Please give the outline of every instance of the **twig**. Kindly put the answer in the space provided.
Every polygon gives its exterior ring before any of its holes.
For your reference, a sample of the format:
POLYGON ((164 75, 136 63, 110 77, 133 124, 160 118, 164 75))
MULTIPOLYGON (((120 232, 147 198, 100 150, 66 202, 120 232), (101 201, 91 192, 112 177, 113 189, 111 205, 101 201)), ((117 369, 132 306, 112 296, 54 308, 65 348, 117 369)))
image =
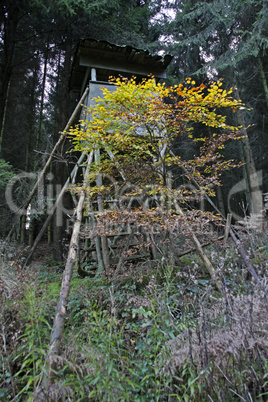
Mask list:
POLYGON ((242 401, 243 400, 245 402, 247 402, 246 399, 245 399, 240 395, 230 388, 229 389, 229 390, 239 397, 239 399, 240 397, 242 401))
POLYGON ((225 374, 224 373, 216 363, 215 364, 215 365, 224 377, 230 384, 232 384, 225 374))

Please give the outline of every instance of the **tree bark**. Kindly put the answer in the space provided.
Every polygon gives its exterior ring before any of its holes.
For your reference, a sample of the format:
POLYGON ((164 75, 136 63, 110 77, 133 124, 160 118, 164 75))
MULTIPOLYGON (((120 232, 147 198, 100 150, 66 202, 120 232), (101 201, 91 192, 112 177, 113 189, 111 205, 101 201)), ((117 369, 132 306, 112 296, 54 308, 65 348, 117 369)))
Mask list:
POLYGON ((220 210, 223 216, 224 215, 225 217, 225 209, 223 197, 222 190, 223 189, 219 186, 217 186, 216 191, 217 199, 217 203, 220 210))
POLYGON ((35 143, 35 148, 36 154, 34 160, 34 171, 38 170, 38 161, 39 159, 38 152, 40 149, 41 134, 42 130, 43 115, 44 101, 45 95, 46 81, 47 75, 48 55, 48 50, 47 48, 45 54, 44 67, 41 90, 41 97, 39 115, 37 133, 35 143))

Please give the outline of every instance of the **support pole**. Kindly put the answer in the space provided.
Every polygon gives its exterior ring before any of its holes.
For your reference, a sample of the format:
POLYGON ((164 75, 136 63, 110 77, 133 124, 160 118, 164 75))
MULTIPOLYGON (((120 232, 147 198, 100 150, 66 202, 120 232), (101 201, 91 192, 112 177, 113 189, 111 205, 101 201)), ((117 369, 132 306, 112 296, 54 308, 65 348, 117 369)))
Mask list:
POLYGON ((83 95, 79 101, 67 124, 50 154, 50 155, 45 165, 39 175, 38 179, 26 200, 23 205, 20 209, 27 208, 38 188, 43 179, 45 174, 49 167, 55 154, 55 153, 65 138, 67 133, 77 114, 89 91, 89 87, 87 87, 83 95))
MULTIPOLYGON (((46 400, 46 391, 53 384, 56 365, 56 361, 55 357, 59 355, 61 342, 63 334, 69 293, 73 267, 76 261, 77 250, 77 246, 80 230, 83 213, 83 207, 86 195, 84 190, 82 190, 79 199, 75 214, 76 219, 74 225, 70 243, 68 256, 63 275, 60 295, 57 308, 57 312, 55 317, 51 335, 50 346, 48 351, 42 384, 42 389, 37 392, 38 401, 46 400)), ((84 187, 87 187, 87 178, 93 157, 93 151, 88 157, 86 172, 84 176, 84 187)))
MULTIPOLYGON (((108 241, 106 236, 101 236, 100 238, 101 242, 102 254, 102 259, 104 266, 106 272, 108 272, 110 264, 109 255, 108 241)), ((103 212, 103 200, 101 195, 97 195, 98 210, 99 212, 103 212)), ((100 174, 96 179, 96 185, 100 188, 103 184, 102 175, 100 174)), ((98 149, 99 150, 95 150, 95 163, 99 162, 100 158, 100 150, 98 149)))
MULTIPOLYGON (((29 254, 24 264, 23 269, 25 269, 27 265, 30 261, 32 257, 32 256, 36 249, 44 234, 55 212, 60 203, 65 192, 70 182, 70 179, 74 179, 77 173, 78 169, 80 165, 83 161, 85 157, 85 153, 82 153, 70 176, 65 183, 56 200, 46 220, 36 238, 33 245, 30 250, 29 254)), ((93 156, 93 152, 91 155, 93 156)))

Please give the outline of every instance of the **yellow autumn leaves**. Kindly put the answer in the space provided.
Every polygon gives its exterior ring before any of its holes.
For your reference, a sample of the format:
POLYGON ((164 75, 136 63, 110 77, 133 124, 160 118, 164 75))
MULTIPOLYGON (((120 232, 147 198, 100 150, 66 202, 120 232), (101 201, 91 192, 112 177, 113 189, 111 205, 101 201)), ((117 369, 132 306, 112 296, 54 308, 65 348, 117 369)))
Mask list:
MULTIPOLYGON (((156 83, 153 77, 139 81, 135 77, 129 80, 118 78, 110 80, 115 86, 114 92, 103 87, 103 96, 94 99, 95 104, 88 109, 89 119, 81 121, 80 125, 70 130, 75 149, 89 152, 93 149, 100 149, 109 150, 113 155, 111 162, 115 167, 120 165, 129 169, 131 180, 131 173, 137 180, 137 171, 134 175, 134 162, 139 163, 142 176, 142 164, 151 166, 151 170, 163 177, 162 183, 166 182, 164 176, 168 167, 178 164, 178 160, 169 151, 175 137, 185 133, 196 142, 201 140, 200 154, 190 161, 185 162, 190 173, 198 174, 203 186, 207 179, 209 185, 217 180, 217 172, 232 166, 232 162, 223 164, 220 160, 220 151, 228 139, 235 139, 239 134, 239 127, 228 124, 225 110, 235 111, 243 106, 242 102, 232 98, 232 89, 228 90, 222 89, 222 81, 212 82, 207 86, 203 84, 197 86, 194 80, 187 78, 183 84, 167 88, 164 84, 156 83), (208 130, 195 130, 196 123, 212 128, 207 137, 208 130), (209 180, 201 175, 210 172, 211 176, 209 180)), ((179 160, 179 166, 183 162, 179 160)), ((148 180, 152 179, 149 174, 148 180)))

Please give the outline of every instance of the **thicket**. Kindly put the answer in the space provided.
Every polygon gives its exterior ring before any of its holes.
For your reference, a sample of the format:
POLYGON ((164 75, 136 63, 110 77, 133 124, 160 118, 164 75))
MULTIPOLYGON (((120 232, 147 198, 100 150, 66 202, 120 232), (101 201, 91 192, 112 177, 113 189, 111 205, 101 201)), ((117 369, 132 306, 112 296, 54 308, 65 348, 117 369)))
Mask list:
MULTIPOLYGON (((261 235, 251 232, 251 236, 244 236, 243 241, 250 253, 252 262, 261 280, 259 284, 253 282, 233 245, 229 242, 225 248, 215 244, 210 246, 207 252, 224 283, 223 295, 219 293, 196 254, 181 257, 179 266, 171 265, 168 260, 154 261, 144 261, 134 267, 126 267, 113 281, 102 275, 91 278, 82 279, 76 274, 72 282, 61 354, 58 358, 54 384, 48 391, 49 401, 85 401, 89 400, 126 401, 237 401, 265 401, 268 393, 267 291, 262 290, 267 286, 267 280, 268 232, 261 235)), ((48 256, 33 263, 32 268, 22 272, 20 266, 20 260, 16 258, 16 246, 2 242, 1 247, 2 256, 0 276, 1 290, 0 298, 1 344, 0 399, 4 401, 39 400, 35 394, 46 368, 45 361, 55 309, 60 289, 61 270, 48 256)), ((39 256, 46 250, 40 250, 39 256)))

